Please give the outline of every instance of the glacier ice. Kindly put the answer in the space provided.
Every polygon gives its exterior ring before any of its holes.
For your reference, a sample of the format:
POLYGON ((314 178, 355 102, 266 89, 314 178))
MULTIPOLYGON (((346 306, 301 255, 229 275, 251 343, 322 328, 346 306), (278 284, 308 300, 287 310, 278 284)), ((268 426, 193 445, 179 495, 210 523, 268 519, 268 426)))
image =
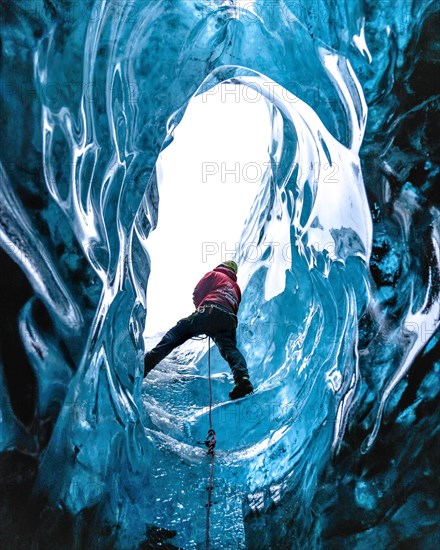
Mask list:
MULTIPOLYGON (((192 99, 225 85, 261 95, 271 119, 270 161, 240 236, 236 254, 243 288, 239 336, 257 392, 239 403, 226 400, 231 383, 224 363, 213 349, 213 418, 218 436, 210 539, 214 548, 322 547, 363 548, 373 543, 386 548, 403 543, 435 548, 440 504, 433 487, 438 487, 438 433, 439 213, 433 188, 439 165, 433 123, 439 91, 425 81, 428 69, 438 63, 433 30, 440 14, 433 2, 381 2, 172 0, 72 3, 35 1, 3 5, 1 84, 5 134, 9 144, 0 154, 1 245, 26 275, 35 293, 14 321, 35 377, 36 396, 33 426, 22 424, 8 394, 13 368, 1 364, 0 390, 2 397, 0 444, 5 471, 14 471, 9 457, 25 457, 36 464, 24 508, 28 534, 21 533, 43 547, 114 548, 198 548, 204 544, 208 461, 201 442, 208 428, 206 343, 192 342, 164 362, 142 383, 143 333, 148 316, 147 285, 155 266, 149 255, 149 236, 160 224, 160 177, 157 170, 160 153, 178 144, 178 129, 192 99), (248 242, 259 246, 259 261, 248 261, 248 242), (47 309, 50 321, 43 323, 37 310, 47 309)), ((16 545, 21 518, 12 516, 4 547, 16 545)))

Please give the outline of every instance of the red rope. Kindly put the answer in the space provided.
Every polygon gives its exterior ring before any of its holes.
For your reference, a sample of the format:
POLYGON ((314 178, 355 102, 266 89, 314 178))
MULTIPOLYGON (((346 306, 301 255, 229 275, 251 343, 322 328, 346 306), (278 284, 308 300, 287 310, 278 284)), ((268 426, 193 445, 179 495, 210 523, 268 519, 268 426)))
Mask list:
POLYGON ((214 465, 215 455, 216 435, 212 425, 212 392, 211 381, 210 358, 210 338, 208 338, 208 367, 209 389, 210 402, 209 403, 209 423, 210 427, 205 443, 208 448, 207 454, 211 454, 210 474, 207 488, 208 494, 208 501, 206 506, 207 510, 206 515, 206 526, 205 545, 205 549, 209 550, 210 540, 210 536, 209 532, 210 526, 210 509, 212 505, 211 499, 213 487, 214 465))

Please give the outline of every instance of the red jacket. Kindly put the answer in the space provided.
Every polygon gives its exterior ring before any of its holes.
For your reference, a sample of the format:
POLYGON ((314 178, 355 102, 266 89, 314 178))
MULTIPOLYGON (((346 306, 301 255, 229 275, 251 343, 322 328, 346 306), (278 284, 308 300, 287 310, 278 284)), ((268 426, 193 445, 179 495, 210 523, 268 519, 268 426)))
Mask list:
POLYGON ((236 314, 241 300, 241 292, 237 282, 237 277, 233 269, 223 266, 218 266, 212 271, 206 273, 196 286, 193 293, 193 303, 197 308, 208 303, 215 303, 224 307, 236 314))

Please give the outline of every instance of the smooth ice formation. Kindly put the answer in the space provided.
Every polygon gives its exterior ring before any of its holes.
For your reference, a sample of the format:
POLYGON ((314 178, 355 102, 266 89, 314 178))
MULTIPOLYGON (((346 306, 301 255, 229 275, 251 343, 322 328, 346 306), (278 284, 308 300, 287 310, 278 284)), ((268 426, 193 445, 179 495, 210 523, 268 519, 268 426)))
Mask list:
MULTIPOLYGON (((363 548, 379 536, 388 548, 395 532, 374 516, 385 492, 396 489, 393 473, 371 482, 376 444, 387 407, 397 424, 412 425, 421 414, 416 404, 434 402, 439 390, 432 389, 436 363, 414 384, 415 402, 408 401, 406 378, 416 358, 437 347, 439 316, 439 212, 429 193, 439 164, 430 140, 429 114, 434 108, 435 90, 415 104, 394 83, 405 78, 420 95, 416 68, 405 58, 416 44, 432 63, 429 26, 438 14, 429 2, 408 4, 398 14, 390 3, 331 2, 154 0, 115 3, 102 1, 86 7, 55 2, 11 3, 4 15, 2 80, 10 146, 1 156, 1 245, 26 274, 36 296, 26 303, 19 316, 19 333, 37 382, 36 422, 51 418, 54 425, 47 442, 16 420, 2 372, 1 452, 19 450, 38 457, 38 473, 32 488, 32 498, 72 518, 74 527, 63 535, 66 546, 127 549, 153 548, 165 539, 171 548, 200 548, 205 542, 206 490, 209 463, 202 442, 208 428, 207 342, 189 342, 181 352, 170 356, 143 381, 144 328, 148 318, 147 286, 155 267, 149 256, 149 235, 160 222, 160 197, 157 164, 160 153, 171 145, 191 100, 224 85, 264 97, 271 123, 270 160, 241 232, 236 254, 243 294, 238 335, 257 392, 239 402, 228 401, 232 375, 213 348, 213 420, 217 435, 214 501, 209 524, 212 548, 320 547, 363 548), (21 71, 29 93, 18 96, 13 70, 21 71), (367 519, 349 530, 350 508, 367 519), (41 301, 52 319, 51 328, 41 326, 41 301), (362 466, 357 472, 343 461, 348 452, 362 466), (249 261, 249 242, 258 246, 258 261, 249 261), (18 104, 23 112, 18 124, 11 115, 18 104), (405 133, 423 136, 405 145, 405 133), (417 112, 428 118, 416 128, 417 112)), ((438 500, 422 516, 427 539, 417 539, 407 523, 401 539, 432 543, 438 500)), ((392 504, 394 527, 411 514, 398 499, 392 504)), ((398 468, 418 455, 403 443, 395 458, 398 468)), ((436 409, 426 407, 425 422, 435 422, 436 409)), ((37 527, 32 539, 46 540, 37 527)))

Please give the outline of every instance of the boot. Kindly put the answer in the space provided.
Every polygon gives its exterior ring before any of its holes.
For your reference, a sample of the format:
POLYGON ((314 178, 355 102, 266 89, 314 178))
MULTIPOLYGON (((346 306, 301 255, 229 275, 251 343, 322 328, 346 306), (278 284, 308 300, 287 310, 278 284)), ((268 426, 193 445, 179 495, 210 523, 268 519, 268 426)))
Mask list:
POLYGON ((240 398, 253 392, 253 387, 248 377, 245 376, 237 381, 233 390, 229 394, 230 399, 233 400, 240 398))

